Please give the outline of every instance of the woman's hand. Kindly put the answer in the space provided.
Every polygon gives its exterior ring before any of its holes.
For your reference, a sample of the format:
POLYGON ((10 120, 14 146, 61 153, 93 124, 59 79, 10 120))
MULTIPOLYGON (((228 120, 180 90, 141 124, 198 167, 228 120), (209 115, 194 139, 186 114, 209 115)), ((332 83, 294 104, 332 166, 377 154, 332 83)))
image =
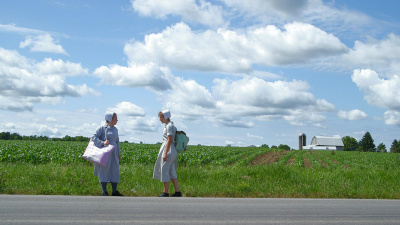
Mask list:
POLYGON ((163 161, 166 162, 167 160, 167 153, 163 153, 163 161))
POLYGON ((169 135, 168 138, 165 149, 163 155, 163 161, 166 162, 167 160, 167 154, 170 149, 173 142, 173 140, 172 135, 169 135))
POLYGON ((107 140, 103 142, 103 146, 105 146, 109 145, 109 140, 107 140))

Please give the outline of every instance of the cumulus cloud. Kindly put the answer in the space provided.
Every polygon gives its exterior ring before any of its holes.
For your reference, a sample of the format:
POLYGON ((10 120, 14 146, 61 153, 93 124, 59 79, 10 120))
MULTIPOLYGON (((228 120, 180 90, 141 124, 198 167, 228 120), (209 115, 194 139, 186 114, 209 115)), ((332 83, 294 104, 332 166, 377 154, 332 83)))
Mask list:
POLYGON ((224 4, 233 9, 249 15, 255 16, 259 16, 267 14, 271 16, 277 16, 286 18, 290 18, 297 17, 302 14, 303 10, 307 7, 307 0, 254 0, 250 2, 249 1, 233 0, 222 0, 224 4))
POLYGON ((158 91, 163 91, 167 90, 171 88, 170 82, 166 79, 164 71, 157 64, 153 63, 148 63, 144 64, 132 64, 128 67, 124 67, 119 65, 102 66, 97 68, 94 72, 95 75, 100 78, 102 83, 119 86, 138 87, 147 87, 153 90, 158 91))
POLYGON ((395 125, 400 126, 400 112, 398 111, 389 110, 384 113, 383 118, 385 119, 385 123, 389 125, 395 125))
POLYGON ((24 48, 29 47, 31 52, 47 52, 61 54, 68 55, 61 45, 57 44, 57 41, 54 40, 50 34, 40 34, 42 35, 32 36, 27 36, 25 41, 20 43, 20 48, 24 48))
POLYGON ((121 114, 134 117, 143 117, 146 115, 143 109, 140 107, 130 102, 120 102, 113 108, 108 108, 108 111, 114 112, 118 114, 121 114))
POLYGON ((354 68, 354 66, 368 68, 380 71, 385 71, 390 74, 400 71, 400 58, 398 53, 400 52, 400 36, 393 34, 389 34, 387 38, 382 40, 378 40, 370 38, 367 42, 355 41, 354 47, 346 54, 344 54, 342 58, 342 62, 346 68, 354 68))
POLYGON ((126 43, 124 50, 129 59, 132 64, 152 62, 175 69, 187 70, 214 71, 234 73, 251 72, 253 63, 265 66, 273 66, 303 63, 309 62, 318 58, 344 53, 349 49, 336 37, 321 30, 309 24, 299 23, 293 23, 285 25, 285 30, 283 31, 272 25, 254 29, 250 29, 245 33, 239 33, 233 30, 219 29, 216 31, 208 30, 201 32, 193 32, 190 27, 183 23, 179 23, 169 27, 160 33, 147 35, 144 43, 140 42, 126 43))
POLYGON ((335 108, 332 104, 323 99, 317 99, 308 91, 309 85, 303 81, 283 82, 285 81, 267 82, 258 78, 248 78, 250 77, 232 81, 217 79, 214 80, 214 85, 211 93, 204 87, 194 81, 186 81, 182 79, 176 79, 172 90, 163 99, 165 106, 172 111, 179 112, 183 117, 197 120, 201 118, 208 120, 214 124, 231 127, 242 127, 247 128, 256 126, 252 119, 256 119, 261 121, 275 119, 283 119, 291 123, 296 123, 297 121, 307 122, 323 121, 326 118, 321 113, 333 111, 335 108), (180 94, 174 87, 184 87, 186 95, 180 94), (186 96, 197 96, 194 101, 186 96))
POLYGON ((367 118, 367 114, 364 112, 358 109, 353 109, 355 110, 346 111, 340 110, 337 115, 338 115, 339 118, 347 120, 361 120, 367 118))
POLYGON ((131 0, 132 5, 134 10, 143 16, 159 18, 164 19, 168 16, 177 16, 181 17, 183 21, 194 23, 198 23, 213 27, 221 26, 225 23, 224 21, 222 8, 220 6, 211 4, 211 3, 204 0, 197 1, 195 0, 171 0, 167 1, 161 0, 131 0))
POLYGON ((364 98, 367 102, 369 104, 388 109, 393 110, 400 110, 400 78, 398 75, 394 75, 390 78, 386 79, 379 77, 378 73, 370 69, 358 69, 353 71, 352 78, 353 81, 364 94, 364 98))
POLYGON ((370 69, 358 69, 353 71, 352 80, 364 94, 364 98, 368 104, 374 105, 388 110, 384 115, 385 123, 393 125, 400 125, 399 121, 396 117, 400 111, 400 78, 398 75, 394 75, 386 79, 382 78, 374 71, 370 69))
POLYGON ((65 82, 65 76, 72 76, 80 74, 84 75, 89 72, 79 64, 57 60, 46 59, 38 63, 21 55, 17 52, 0 48, 0 98, 2 98, 1 110, 6 110, 19 111, 32 110, 34 103, 38 103, 51 104, 60 102, 60 97, 67 96, 78 97, 86 95, 99 95, 98 92, 90 88, 86 84, 76 85, 71 85, 65 82))

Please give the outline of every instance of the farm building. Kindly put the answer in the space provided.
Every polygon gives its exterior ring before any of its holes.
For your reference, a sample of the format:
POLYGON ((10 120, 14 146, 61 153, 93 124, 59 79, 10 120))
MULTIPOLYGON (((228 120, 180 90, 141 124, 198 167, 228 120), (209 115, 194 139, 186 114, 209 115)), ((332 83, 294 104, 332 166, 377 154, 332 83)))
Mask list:
POLYGON ((339 135, 335 135, 333 136, 314 136, 311 141, 311 144, 307 146, 303 146, 303 149, 306 150, 343 150, 344 146, 344 145, 340 136, 339 135))

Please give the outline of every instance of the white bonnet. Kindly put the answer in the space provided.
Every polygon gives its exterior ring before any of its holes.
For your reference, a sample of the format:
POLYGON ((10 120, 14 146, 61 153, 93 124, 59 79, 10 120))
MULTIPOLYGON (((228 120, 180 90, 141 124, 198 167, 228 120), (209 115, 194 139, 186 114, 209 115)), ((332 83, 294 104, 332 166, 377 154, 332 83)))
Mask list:
POLYGON ((112 120, 114 113, 115 112, 106 112, 105 116, 105 120, 111 122, 109 121, 113 121, 112 120))
POLYGON ((167 109, 165 110, 163 110, 162 113, 164 117, 164 119, 169 119, 171 116, 171 114, 169 110, 167 109))

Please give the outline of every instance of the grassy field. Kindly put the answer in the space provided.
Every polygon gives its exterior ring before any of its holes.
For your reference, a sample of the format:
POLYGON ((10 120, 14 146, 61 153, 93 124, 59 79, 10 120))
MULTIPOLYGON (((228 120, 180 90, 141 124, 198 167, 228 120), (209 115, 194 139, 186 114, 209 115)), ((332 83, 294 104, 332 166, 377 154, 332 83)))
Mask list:
MULTIPOLYGON (((274 197, 329 198, 365 198, 400 199, 400 154, 329 151, 291 151, 254 147, 223 147, 191 146, 188 150, 180 155, 178 161, 178 174, 181 190, 184 196, 197 197, 274 197)), ((69 195, 100 195, 101 191, 97 178, 93 174, 93 164, 80 158, 88 143, 77 142, 25 141, 0 141, 0 194, 46 194, 69 195)), ((160 194, 162 189, 162 183, 152 179, 153 168, 160 145, 130 144, 122 143, 121 177, 120 192, 127 196, 156 196, 160 194)), ((173 188, 171 184, 171 193, 173 188)))

